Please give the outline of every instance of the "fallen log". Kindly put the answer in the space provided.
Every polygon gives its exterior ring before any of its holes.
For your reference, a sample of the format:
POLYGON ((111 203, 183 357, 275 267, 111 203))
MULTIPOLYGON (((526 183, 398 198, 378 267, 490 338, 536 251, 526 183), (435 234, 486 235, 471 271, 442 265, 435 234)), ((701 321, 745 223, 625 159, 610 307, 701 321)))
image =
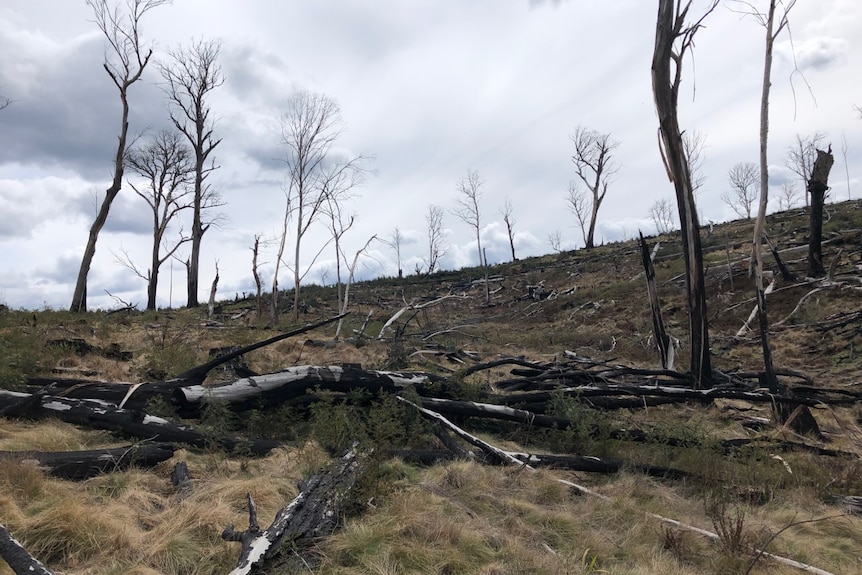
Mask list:
POLYGON ((247 353, 283 340, 335 322, 350 314, 347 312, 313 324, 309 324, 305 326, 244 347, 240 347, 231 352, 192 368, 170 380, 171 383, 186 384, 199 384, 203 382, 210 371, 216 367, 229 362, 247 353))
POLYGON ((249 529, 238 533, 232 525, 227 525, 221 536, 224 540, 241 542, 242 550, 237 566, 229 575, 245 575, 261 567, 280 553, 282 544, 289 541, 293 544, 301 541, 328 535, 334 531, 340 521, 343 506, 364 470, 355 446, 333 463, 324 472, 313 475, 301 484, 299 494, 286 506, 279 511, 269 528, 262 531, 258 525, 256 507, 250 494, 247 495, 249 510, 249 529))
MULTIPOLYGON (((37 419, 53 417, 66 422, 97 429, 101 429, 155 441, 183 443, 201 448, 216 446, 228 452, 251 453, 255 455, 264 455, 280 444, 273 441, 207 434, 189 425, 180 424, 136 410, 121 409, 110 403, 94 400, 86 400, 46 395, 39 398, 39 401, 29 406, 26 416, 37 419)), ((25 393, 0 390, 0 409, 29 400, 31 396, 25 393)))
POLYGON ((710 402, 714 399, 736 399, 762 403, 781 403, 800 404, 812 407, 824 404, 838 405, 855 403, 860 399, 856 397, 830 398, 814 398, 797 395, 787 396, 778 395, 756 389, 743 389, 736 387, 717 387, 697 390, 689 388, 647 384, 633 385, 607 384, 603 385, 582 385, 570 387, 560 387, 550 391, 531 391, 507 394, 489 394, 486 399, 503 405, 538 404, 546 403, 560 396, 585 399, 595 397, 624 396, 675 398, 679 401, 691 401, 710 402))
POLYGON ((0 461, 13 460, 21 461, 34 460, 52 476, 70 480, 82 480, 102 474, 127 469, 131 467, 150 468, 172 457, 176 448, 173 443, 143 443, 115 448, 60 452, 18 451, 0 451, 0 461))
MULTIPOLYGON (((573 471, 610 474, 619 472, 626 469, 661 478, 681 479, 691 476, 688 472, 680 469, 638 464, 589 456, 568 456, 558 455, 508 452, 524 464, 537 468, 563 469, 573 471)), ((464 459, 447 450, 397 450, 390 454, 412 464, 428 466, 457 459, 464 459)), ((471 457, 470 461, 478 458, 471 457)))
POLYGON ((316 388, 345 393, 361 389, 373 394, 383 392, 394 393, 412 386, 421 394, 430 392, 431 385, 444 380, 439 376, 423 373, 410 373, 364 370, 354 365, 338 366, 302 366, 289 368, 280 372, 242 379, 226 385, 210 387, 198 385, 176 388, 175 401, 182 417, 198 417, 204 401, 219 401, 229 403, 232 409, 241 410, 265 408, 280 405, 286 401, 297 398, 316 388))
POLYGON ((53 575, 53 572, 49 570, 40 562, 36 559, 15 539, 4 525, 0 523, 0 556, 17 575, 53 575))
POLYGON ((149 401, 159 399, 171 405, 177 384, 173 383, 157 382, 148 383, 110 382, 80 379, 29 377, 24 391, 31 393, 43 391, 48 394, 72 398, 102 400, 119 406, 125 399, 124 407, 130 409, 145 410, 149 401))

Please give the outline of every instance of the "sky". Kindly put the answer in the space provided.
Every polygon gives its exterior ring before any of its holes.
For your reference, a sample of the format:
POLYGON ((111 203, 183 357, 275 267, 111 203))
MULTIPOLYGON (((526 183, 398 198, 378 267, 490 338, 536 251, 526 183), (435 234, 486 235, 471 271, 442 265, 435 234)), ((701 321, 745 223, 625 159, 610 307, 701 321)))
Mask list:
MULTIPOLYGON (((328 95, 338 103, 345 128, 336 146, 340 154, 368 156, 368 177, 345 208, 357 217, 342 241, 348 260, 375 235, 388 241, 396 227, 402 232, 402 268, 412 274, 428 251, 426 215, 431 204, 443 207, 446 251, 439 264, 446 270, 478 263, 474 230, 455 216, 459 182, 475 169, 484 183, 479 201, 482 240, 490 264, 512 259, 500 210, 508 197, 513 205, 515 250, 519 258, 552 252, 549 235, 559 232, 564 250, 582 246, 581 232, 565 201, 568 185, 574 178, 572 134, 579 125, 613 136, 619 168, 598 215, 596 243, 627 239, 656 230, 648 212, 657 201, 675 198, 660 158, 650 76, 657 3, 643 0, 588 2, 581 0, 290 0, 175 0, 146 14, 140 26, 144 44, 154 47, 154 58, 202 39, 223 42, 219 61, 225 81, 210 97, 216 136, 223 140, 214 153, 219 167, 209 179, 224 201, 222 225, 205 233, 201 253, 200 300, 205 301, 218 262, 221 297, 254 292, 251 245, 261 235, 260 273, 270 286, 285 207, 285 152, 278 126, 289 96, 301 90, 328 95)), ((89 229, 110 180, 120 121, 119 95, 104 70, 105 42, 84 0, 5 0, 0 6, 0 94, 13 102, 0 112, 0 302, 15 309, 68 308, 89 229)), ((772 205, 783 182, 803 185, 783 164, 796 135, 824 131, 835 152, 831 197, 837 201, 862 197, 862 120, 853 106, 862 104, 862 5, 856 0, 802 1, 790 13, 790 35, 782 34, 776 44, 770 107, 769 158, 772 205)), ((736 162, 758 162, 759 120, 765 31, 754 19, 738 13, 742 5, 724 0, 697 34, 693 56, 684 61, 680 105, 680 126, 704 136, 704 185, 698 199, 702 223, 726 221, 736 216, 720 197, 728 190, 727 172, 736 162)), ((146 305, 146 282, 119 262, 126 254, 145 271, 152 245, 152 224, 147 205, 124 184, 100 236, 89 278, 89 309, 118 307, 120 301, 146 305)), ((168 125, 167 105, 155 65, 130 90, 130 132, 143 141, 168 125)), ((335 280, 335 253, 321 222, 302 243, 304 281, 330 284, 335 280)), ((394 250, 375 240, 357 263, 357 278, 397 274, 394 250)), ((159 306, 185 304, 185 268, 171 259, 160 270, 159 306)), ((279 285, 292 285, 291 271, 281 268, 279 285)), ((704 0, 694 0, 693 15, 704 8, 704 0)))

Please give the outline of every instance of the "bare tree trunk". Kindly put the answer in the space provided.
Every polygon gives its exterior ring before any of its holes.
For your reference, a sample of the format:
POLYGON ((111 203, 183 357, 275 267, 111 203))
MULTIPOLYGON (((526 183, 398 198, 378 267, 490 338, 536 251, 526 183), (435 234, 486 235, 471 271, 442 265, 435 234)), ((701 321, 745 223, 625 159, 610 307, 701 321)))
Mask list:
POLYGON ((121 130, 115 158, 114 174, 112 182, 106 193, 97 215, 90 229, 88 240, 82 259, 70 308, 71 312, 87 312, 87 280, 92 260, 95 254, 98 236, 107 220, 108 214, 113 201, 121 190, 124 171, 124 158, 127 140, 129 107, 125 92, 121 90, 122 112, 122 119, 121 130))
POLYGON ((256 235, 253 248, 253 252, 252 271, 256 287, 256 299, 258 318, 262 317, 263 313, 262 294, 262 285, 261 278, 258 271, 258 260, 260 236, 256 235))
POLYGON ((703 260, 698 217, 694 199, 689 168, 677 116, 678 91, 681 78, 681 65, 685 51, 691 47, 694 35, 703 20, 717 5, 717 0, 698 21, 685 27, 685 20, 690 2, 681 11, 674 0, 659 0, 655 47, 652 65, 652 80, 656 109, 658 114, 663 155, 668 174, 675 186, 686 270, 686 282, 690 324, 690 369, 696 389, 711 386, 711 363, 703 260), (675 63, 674 74, 671 73, 671 62, 675 63), (680 43, 677 51, 674 46, 678 38, 680 43))
POLYGON ((655 270, 648 246, 642 234, 639 232, 641 253, 647 283, 648 295, 653 325, 653 336, 659 349, 661 369, 672 370, 674 361, 674 350, 672 341, 666 332, 661 311, 661 306, 655 282, 655 270))
POLYGON ((122 121, 115 159, 113 178, 95 220, 90 229, 88 240, 82 259, 70 308, 71 312, 87 312, 87 278, 95 251, 98 237, 107 219, 112 203, 121 189, 127 140, 129 107, 127 97, 129 87, 139 80, 152 54, 151 48, 143 55, 140 40, 138 26, 140 18, 149 10, 162 4, 166 0, 142 0, 128 5, 130 12, 127 19, 121 17, 119 10, 113 10, 108 5, 107 0, 87 0, 93 10, 96 23, 108 41, 114 53, 115 59, 110 59, 106 56, 103 66, 119 92, 122 108, 122 121))
MULTIPOLYGON (((776 0, 771 0, 765 22, 766 28, 766 39, 760 117, 760 148, 759 152, 760 168, 760 195, 758 215, 755 223, 752 247, 752 261, 755 274, 755 285, 761 344, 763 353, 765 378, 769 389, 774 392, 778 392, 778 384, 774 369, 768 335, 768 321, 763 282, 763 264, 761 244, 763 240, 765 220, 768 201, 768 165, 767 160, 769 109, 769 95, 771 83, 771 68, 773 56, 773 45, 775 37, 773 33, 776 0)), ((784 27, 780 24, 777 34, 784 27)))
POLYGON ((215 267, 215 276, 212 283, 210 293, 208 304, 208 317, 212 317, 214 315, 215 307, 215 301, 217 292, 217 288, 219 277, 218 262, 216 262, 215 267))
POLYGON ((813 277, 822 277, 826 273, 823 265, 821 248, 822 240, 822 223, 825 195, 828 189, 828 179, 834 160, 830 145, 827 151, 817 150, 817 156, 812 173, 808 181, 807 190, 811 197, 810 223, 808 261, 808 276, 813 277))
MULTIPOLYGON (((121 188, 121 184, 112 184, 106 193, 97 216, 90 229, 88 240, 82 259, 77 278, 70 311, 75 312, 87 312, 87 280, 92 261, 95 254, 98 236, 107 219, 111 205, 121 188)), ((119 167, 119 172, 113 181, 122 180, 122 167, 119 167)), ((124 136, 121 136, 121 142, 125 140, 124 136)))

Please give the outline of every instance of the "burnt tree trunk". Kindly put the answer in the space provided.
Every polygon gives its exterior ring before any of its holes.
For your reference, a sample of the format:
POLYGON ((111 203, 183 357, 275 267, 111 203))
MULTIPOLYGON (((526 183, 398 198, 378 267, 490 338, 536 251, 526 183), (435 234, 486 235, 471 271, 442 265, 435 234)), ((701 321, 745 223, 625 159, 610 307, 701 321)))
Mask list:
MULTIPOLYGON (((693 38, 706 14, 694 24, 687 24, 685 20, 689 4, 681 11, 674 0, 659 0, 654 53, 652 63, 652 81, 655 105, 659 120, 659 129, 662 152, 668 174, 675 187, 686 270, 686 283, 690 329, 690 369, 695 389, 711 386, 712 375, 703 259, 698 216, 693 193, 689 163, 684 147, 677 114, 679 89, 681 80, 681 68, 686 50, 692 46, 693 38)), ((707 14, 718 5, 715 1, 707 14)))
MULTIPOLYGON (((64 397, 45 395, 28 407, 26 415, 36 419, 53 417, 65 422, 97 429, 102 429, 150 440, 183 443, 201 448, 216 446, 229 452, 251 453, 257 455, 265 455, 280 444, 273 441, 207 434, 189 425, 180 424, 136 410, 121 409, 109 403, 92 400, 71 399, 64 397)), ((33 398, 28 394, 0 390, 0 409, 10 406, 16 406, 33 398)))
POLYGON ((652 318, 653 328, 653 336, 659 349, 661 369, 673 370, 674 351, 671 339, 666 333, 655 281, 655 270, 646 241, 641 233, 639 232, 641 253, 647 283, 648 295, 652 318))
POLYGON ((825 196, 828 189, 828 179, 834 160, 830 145, 827 151, 817 150, 817 156, 807 186, 807 190, 811 198, 810 221, 808 260, 808 277, 821 277, 825 275, 825 270, 822 260, 822 225, 825 196))
POLYGON ((17 575, 53 575, 53 572, 49 570, 40 562, 36 559, 15 539, 4 525, 0 523, 0 556, 17 575))
POLYGON ((176 448, 172 443, 144 443, 115 448, 62 452, 12 451, 0 451, 0 461, 15 460, 34 460, 52 476, 70 480, 82 480, 102 474, 127 469, 133 466, 141 468, 149 468, 171 458, 176 448))
POLYGON ((301 484, 299 494, 286 506, 279 511, 272 523, 266 530, 261 530, 257 522, 256 508, 252 496, 248 494, 249 516, 249 529, 238 533, 232 525, 228 525, 221 535, 224 540, 242 542, 242 550, 237 566, 229 575, 244 575, 253 572, 278 555, 284 542, 295 544, 304 540, 326 536, 334 532, 340 521, 344 504, 349 498, 356 481, 361 477, 363 469, 355 446, 323 472, 313 475, 301 484))

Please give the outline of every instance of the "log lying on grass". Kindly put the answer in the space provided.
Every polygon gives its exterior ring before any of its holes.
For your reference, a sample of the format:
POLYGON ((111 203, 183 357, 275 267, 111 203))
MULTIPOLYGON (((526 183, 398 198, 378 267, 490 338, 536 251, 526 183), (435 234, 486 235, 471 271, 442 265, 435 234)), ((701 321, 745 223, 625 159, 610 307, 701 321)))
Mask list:
POLYGON ((169 405, 172 401, 177 384, 161 382, 143 383, 115 382, 108 382, 80 379, 29 377, 24 391, 31 393, 41 392, 70 398, 89 399, 95 399, 123 406, 128 409, 145 410, 149 402, 156 399, 160 399, 169 405))
POLYGON ((246 452, 256 455, 265 455, 274 448, 278 446, 277 442, 258 439, 246 439, 238 437, 209 435, 200 431, 189 425, 180 424, 136 410, 121 409, 110 403, 93 400, 86 400, 46 395, 42 396, 0 390, 0 411, 6 408, 14 408, 23 403, 27 405, 26 413, 17 414, 37 419, 53 417, 66 422, 98 429, 102 429, 150 440, 182 443, 201 448, 216 446, 229 452, 246 452))
POLYGON ((105 473, 127 469, 133 466, 141 468, 150 468, 172 457, 176 449, 173 443, 144 443, 115 448, 61 452, 17 451, 0 451, 0 461, 9 460, 25 461, 32 460, 36 462, 52 476, 72 480, 83 480, 105 473))
POLYGON ((229 403, 232 409, 240 410, 272 407, 301 396, 316 388, 343 393, 360 390, 373 394, 381 392, 394 393, 413 386, 420 393, 428 393, 433 384, 442 380, 439 376, 423 373, 406 373, 366 370, 355 365, 338 366, 302 366, 289 368, 279 372, 241 379, 231 384, 209 387, 198 385, 177 388, 175 401, 181 414, 186 417, 199 417, 203 401, 219 401, 229 403))
POLYGON ((241 542, 242 550, 237 566, 229 575, 244 575, 250 573, 278 555, 284 542, 294 543, 331 534, 339 523, 343 505, 363 471, 359 455, 355 446, 328 467, 324 472, 313 475, 300 485, 300 492, 291 503, 280 510, 269 527, 262 531, 257 522, 256 506, 250 494, 247 495, 249 508, 249 529, 238 533, 232 525, 228 525, 221 535, 224 540, 241 542))
POLYGON ((53 572, 48 570, 43 564, 36 559, 15 539, 4 525, 0 523, 0 556, 17 575, 53 575, 53 572))

